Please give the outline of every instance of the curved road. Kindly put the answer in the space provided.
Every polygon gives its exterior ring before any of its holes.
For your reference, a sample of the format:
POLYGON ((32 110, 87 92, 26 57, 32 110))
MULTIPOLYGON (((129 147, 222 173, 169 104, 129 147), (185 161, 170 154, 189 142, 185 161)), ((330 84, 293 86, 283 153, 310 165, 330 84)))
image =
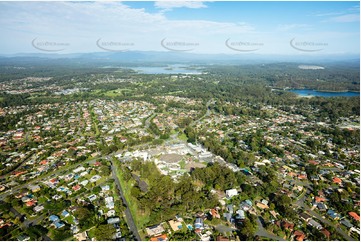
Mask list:
POLYGON ((261 236, 259 237, 264 237, 277 241, 285 241, 285 239, 283 239, 283 238, 273 234, 264 229, 263 225, 259 217, 261 216, 258 216, 257 219, 258 228, 255 234, 256 235, 261 236))

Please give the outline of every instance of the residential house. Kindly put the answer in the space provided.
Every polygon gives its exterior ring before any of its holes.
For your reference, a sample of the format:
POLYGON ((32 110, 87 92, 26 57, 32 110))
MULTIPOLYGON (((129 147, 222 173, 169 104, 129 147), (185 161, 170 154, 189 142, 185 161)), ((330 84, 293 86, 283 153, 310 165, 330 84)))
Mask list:
POLYGON ((67 217, 70 215, 69 212, 65 211, 67 210, 62 210, 64 211, 60 214, 62 215, 60 216, 67 217))
POLYGON ((50 221, 53 222, 60 220, 58 216, 54 215, 51 215, 49 218, 50 221))
POLYGON ((116 214, 115 210, 109 210, 107 213, 107 217, 111 217, 115 216, 115 212, 116 214))
POLYGON ((246 200, 242 202, 241 202, 240 206, 240 210, 241 208, 242 210, 247 211, 251 209, 252 207, 252 202, 250 200, 246 200))
POLYGON ((312 219, 310 221, 309 219, 308 225, 309 225, 319 230, 321 230, 323 228, 321 224, 312 219))
POLYGON ((353 227, 353 225, 349 220, 345 219, 344 219, 339 222, 348 228, 348 229, 353 227))
POLYGON ((228 238, 220 235, 216 237, 216 241, 230 241, 228 238))
POLYGON ((256 206, 262 209, 268 209, 269 208, 268 205, 262 204, 264 203, 257 202, 256 206))
POLYGON ((88 236, 86 231, 84 231, 84 232, 76 234, 73 236, 79 241, 86 241, 88 240, 88 236))
POLYGON ((227 222, 231 222, 232 216, 232 214, 230 213, 223 213, 223 217, 225 218, 227 222))
POLYGON ((61 199, 62 197, 62 195, 59 195, 57 194, 53 196, 52 199, 56 200, 56 201, 61 199))
POLYGON ((21 199, 23 203, 25 203, 31 200, 32 200, 32 196, 31 195, 27 195, 21 198, 21 199))
POLYGON ((237 215, 236 214, 236 219, 240 220, 244 220, 245 218, 245 214, 244 210, 239 209, 239 210, 236 211, 237 215))
POLYGON ((226 206, 228 212, 232 214, 233 214, 234 210, 233 209, 234 205, 232 204, 230 204, 226 206))
POLYGON ((109 218, 107 221, 108 224, 115 224, 120 223, 120 218, 118 217, 112 217, 114 218, 109 218))
POLYGON ((34 193, 40 191, 41 189, 42 188, 38 185, 29 185, 29 189, 34 193))
POLYGON ((330 239, 330 235, 331 235, 329 231, 324 228, 325 229, 321 229, 320 232, 325 235, 326 239, 329 240, 330 239))
POLYGON ((196 218, 194 226, 196 230, 197 229, 203 230, 204 228, 204 223, 202 218, 196 218))
POLYGON ((296 230, 293 235, 294 235, 294 239, 297 241, 304 241, 305 237, 306 237, 304 233, 302 231, 298 230, 296 230))
POLYGON ((28 201, 27 200, 26 205, 27 207, 31 207, 35 205, 37 202, 36 200, 32 199, 28 201))
POLYGON ((80 230, 78 226, 71 224, 70 230, 71 230, 73 234, 75 234, 79 232, 80 230))
POLYGON ((114 209, 114 202, 113 197, 106 197, 105 200, 106 207, 109 209, 114 209))
POLYGON ((22 235, 17 236, 17 240, 20 241, 29 241, 30 239, 30 237, 29 236, 25 234, 20 234, 22 235))
POLYGON ((316 203, 324 202, 328 200, 322 196, 316 196, 314 200, 316 203))
POLYGON ((103 192, 107 191, 111 190, 110 189, 109 185, 105 185, 101 186, 101 188, 103 192))
POLYGON ((237 196, 238 194, 238 193, 237 189, 229 189, 231 190, 226 190, 226 197, 228 198, 232 198, 233 196, 237 196))
POLYGON ((158 236, 162 234, 165 231, 163 226, 160 224, 152 226, 146 228, 147 235, 150 237, 158 236))
POLYGON ((210 213, 213 219, 214 218, 220 218, 220 216, 217 210, 216 209, 212 209, 211 208, 210 213))
POLYGON ((81 189, 81 186, 78 184, 74 186, 71 188, 75 191, 77 191, 81 189))
POLYGON ((58 229, 63 227, 66 225, 61 221, 57 221, 53 222, 53 224, 57 230, 58 229))
POLYGON ((35 206, 33 209, 35 213, 37 213, 43 210, 44 208, 44 206, 42 205, 37 205, 39 206, 35 206))
POLYGON ((305 213, 301 213, 300 215, 301 219, 302 219, 307 222, 309 222, 310 221, 312 217, 309 215, 305 213))
POLYGON ((270 214, 276 219, 277 219, 277 217, 279 214, 273 210, 269 212, 271 213, 270 214))
POLYGON ((91 194, 93 195, 88 196, 88 199, 91 201, 89 202, 94 202, 92 201, 96 200, 97 196, 95 194, 91 194))
POLYGON ((342 180, 340 178, 336 177, 333 178, 333 183, 339 184, 339 186, 342 182, 342 180))
POLYGON ((359 221, 360 221, 360 216, 356 213, 354 212, 350 212, 348 213, 354 220, 359 221))
POLYGON ((171 220, 168 222, 173 231, 175 232, 181 229, 182 229, 182 223, 178 221, 171 220))
POLYGON ((330 209, 327 211, 327 215, 333 219, 334 220, 339 220, 340 219, 340 215, 334 211, 330 209))
POLYGON ((320 209, 318 210, 323 212, 326 211, 327 207, 325 204, 321 203, 317 203, 317 208, 320 209))
POLYGON ((286 221, 282 221, 281 224, 280 224, 283 229, 287 229, 288 230, 293 231, 294 227, 294 224, 286 221))
POLYGON ((165 234, 164 234, 154 237, 151 238, 150 241, 168 241, 167 235, 165 234))

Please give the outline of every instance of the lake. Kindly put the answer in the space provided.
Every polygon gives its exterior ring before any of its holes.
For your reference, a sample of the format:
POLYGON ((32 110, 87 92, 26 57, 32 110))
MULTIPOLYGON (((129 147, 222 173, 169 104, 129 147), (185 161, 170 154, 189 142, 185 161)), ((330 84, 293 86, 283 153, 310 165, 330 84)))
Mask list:
POLYGON ((202 74, 202 71, 198 69, 193 69, 192 67, 190 70, 188 66, 174 65, 170 65, 166 67, 130 67, 130 69, 131 69, 138 72, 142 74, 202 74))
POLYGON ((322 92, 309 89, 294 89, 289 91, 297 94, 300 96, 312 96, 331 97, 340 97, 338 96, 347 97, 359 97, 361 93, 357 92, 322 92))

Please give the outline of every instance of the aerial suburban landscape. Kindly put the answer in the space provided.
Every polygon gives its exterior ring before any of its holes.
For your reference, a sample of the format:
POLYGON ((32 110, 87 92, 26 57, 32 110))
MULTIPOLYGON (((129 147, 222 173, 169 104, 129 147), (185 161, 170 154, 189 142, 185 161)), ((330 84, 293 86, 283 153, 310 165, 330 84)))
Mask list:
MULTIPOLYGON (((250 49, 234 55, 213 53, 209 54, 188 52, 188 46, 170 44, 164 38, 158 43, 168 51, 129 50, 114 51, 109 49, 120 45, 107 45, 98 38, 94 43, 103 50, 62 53, 58 43, 39 45, 34 37, 28 44, 32 49, 19 54, 8 53, 0 54, 0 241, 274 241, 360 241, 360 55, 325 55, 313 45, 299 47, 294 39, 288 39, 288 47, 294 55, 254 55, 247 53, 259 49, 250 49), (320 55, 307 55, 315 50, 320 55), (297 56, 292 51, 304 52, 297 56)), ((213 2, 206 6, 201 2, 170 4, 149 2, 164 17, 175 9, 211 9, 213 2)), ((9 15, 16 8, 28 7, 40 10, 43 3, 0 3, 0 14, 9 15)), ((117 3, 97 3, 102 10, 115 14, 108 6, 119 7, 118 11, 139 11, 139 3, 112 5, 117 3)), ((91 12, 94 3, 55 3, 72 17, 72 12, 80 6, 91 12)), ((349 11, 359 10, 359 2, 350 2, 342 6, 349 11)), ((262 48, 263 43, 241 44, 237 48, 262 48)), ((225 48, 234 49, 236 44, 225 37, 225 48)), ((149 10, 147 17, 157 22, 158 15, 149 10)), ((337 8, 339 3, 324 3, 337 8)), ((194 48, 201 44, 192 43, 194 48)))

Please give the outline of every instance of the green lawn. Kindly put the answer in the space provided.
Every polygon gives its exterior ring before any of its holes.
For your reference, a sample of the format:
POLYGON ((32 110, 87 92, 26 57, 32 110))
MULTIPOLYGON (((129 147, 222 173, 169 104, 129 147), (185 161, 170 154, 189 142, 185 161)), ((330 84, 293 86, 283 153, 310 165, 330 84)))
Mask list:
POLYGON ((95 237, 95 227, 93 227, 93 228, 87 231, 88 236, 90 239, 95 237))
POLYGON ((117 96, 124 95, 122 94, 126 91, 133 91, 130 89, 115 89, 117 90, 113 90, 105 92, 105 96, 111 97, 115 97, 117 96))
POLYGON ((181 169, 185 169, 186 165, 186 162, 183 160, 182 159, 179 163, 181 169))
POLYGON ((179 139, 183 141, 187 141, 188 140, 187 136, 183 133, 177 137, 179 138, 179 139))

